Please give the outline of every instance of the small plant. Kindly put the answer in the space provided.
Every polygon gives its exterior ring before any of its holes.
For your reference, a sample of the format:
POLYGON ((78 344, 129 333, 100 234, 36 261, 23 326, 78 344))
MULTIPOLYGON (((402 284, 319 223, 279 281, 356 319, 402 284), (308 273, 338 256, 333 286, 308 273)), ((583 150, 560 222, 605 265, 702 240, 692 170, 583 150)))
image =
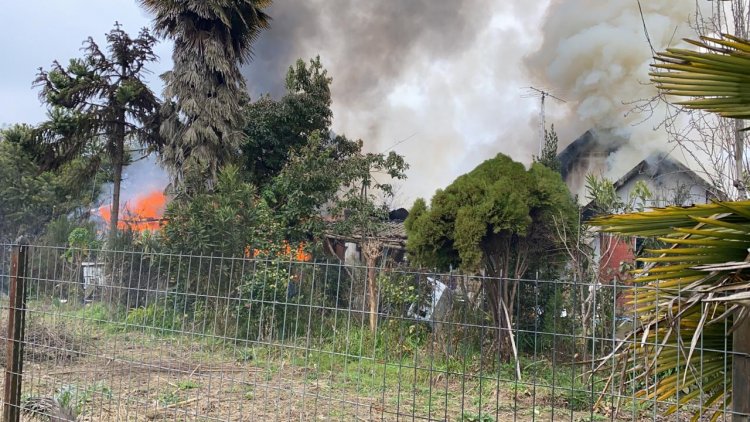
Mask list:
POLYGON ((83 413, 84 408, 87 404, 92 402, 95 395, 99 395, 107 399, 112 399, 112 389, 103 382, 98 382, 85 388, 81 388, 74 384, 63 385, 58 391, 54 398, 59 404, 62 409, 69 409, 80 415, 83 413))
POLYGON ((168 392, 164 392, 159 395, 157 399, 158 404, 162 406, 166 406, 174 404, 180 402, 180 397, 173 390, 168 392))
POLYGON ((137 328, 143 327, 150 330, 165 331, 171 331, 180 329, 182 325, 180 316, 169 304, 161 303, 156 304, 152 304, 146 307, 142 307, 131 309, 128 313, 125 319, 126 327, 137 328))
POLYGON ((489 415, 485 414, 480 415, 469 412, 464 412, 461 417, 460 421, 465 422, 496 422, 495 418, 489 415))
POLYGON ((250 337, 259 336, 265 339, 281 339, 286 336, 290 335, 289 330, 294 325, 288 322, 296 316, 296 304, 305 300, 299 288, 299 283, 286 267, 284 263, 270 261, 259 264, 255 272, 247 275, 239 289, 241 300, 237 306, 237 310, 241 317, 239 326, 245 330, 245 336, 250 337))
POLYGON ((255 354, 254 349, 246 347, 241 349, 237 351, 237 361, 242 362, 248 362, 254 359, 255 358, 255 354))
POLYGON ((189 379, 185 380, 182 380, 177 382, 177 386, 179 390, 188 390, 197 388, 201 387, 199 383, 193 380, 189 379))

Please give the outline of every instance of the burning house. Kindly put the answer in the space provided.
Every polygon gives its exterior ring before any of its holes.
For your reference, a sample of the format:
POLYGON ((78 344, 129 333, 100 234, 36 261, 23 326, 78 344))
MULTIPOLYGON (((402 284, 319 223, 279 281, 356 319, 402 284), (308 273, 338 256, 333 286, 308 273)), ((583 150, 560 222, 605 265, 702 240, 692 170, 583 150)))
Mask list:
MULTIPOLYGON (((158 230, 163 222, 163 215, 167 203, 167 199, 161 190, 155 190, 145 194, 137 196, 130 201, 126 201, 121 207, 118 223, 118 228, 122 230, 131 230, 135 232, 150 231, 158 230)), ((95 213, 108 225, 111 220, 111 203, 98 208, 95 213)))
POLYGON ((639 158, 627 171, 616 175, 617 169, 623 169, 622 157, 616 154, 629 144, 629 139, 612 131, 592 130, 586 132, 558 154, 563 180, 582 205, 587 204, 589 200, 586 191, 586 177, 590 174, 606 177, 614 181, 614 188, 620 198, 627 201, 637 182, 643 182, 652 194, 648 204, 640 204, 647 208, 658 207, 669 205, 687 205, 705 203, 717 196, 711 185, 689 168, 673 157, 662 152, 655 152, 639 158))
MULTIPOLYGON (((388 221, 384 223, 377 234, 372 237, 382 245, 383 252, 382 256, 400 263, 405 258, 407 236, 404 222, 408 216, 408 212, 405 208, 389 211, 388 221)), ((343 235, 328 233, 325 240, 326 248, 332 255, 334 255, 342 262, 349 265, 362 265, 363 261, 362 257, 361 244, 364 239, 359 234, 343 235)))
MULTIPOLYGON (((614 174, 616 168, 623 168, 622 163, 616 163, 618 150, 628 145, 629 139, 609 131, 589 130, 558 154, 563 179, 572 193, 578 196, 579 203, 583 204, 584 218, 592 216, 592 206, 586 193, 586 175, 591 174, 612 179, 615 192, 624 203, 629 202, 638 184, 645 185, 652 194, 646 203, 634 204, 643 208, 652 208, 673 205, 689 205, 706 203, 717 196, 713 187, 696 173, 671 156, 662 152, 650 153, 623 174, 614 174)), ((642 239, 632 238, 626 239, 616 238, 600 233, 592 246, 599 259, 600 266, 599 271, 601 281, 610 281, 616 278, 623 278, 622 263, 633 263, 638 250, 642 247, 642 239)))

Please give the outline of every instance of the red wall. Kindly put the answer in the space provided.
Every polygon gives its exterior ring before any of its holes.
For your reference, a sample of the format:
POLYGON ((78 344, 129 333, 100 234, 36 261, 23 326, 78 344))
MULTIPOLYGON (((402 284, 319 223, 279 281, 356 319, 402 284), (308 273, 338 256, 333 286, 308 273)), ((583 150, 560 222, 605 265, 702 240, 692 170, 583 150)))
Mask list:
POLYGON ((621 262, 627 262, 634 266, 635 262, 635 258, 634 254, 635 248, 635 238, 619 238, 604 234, 600 234, 600 251, 601 255, 600 266, 600 279, 603 284, 608 284, 614 279, 622 280, 630 278, 630 273, 621 273, 621 262))

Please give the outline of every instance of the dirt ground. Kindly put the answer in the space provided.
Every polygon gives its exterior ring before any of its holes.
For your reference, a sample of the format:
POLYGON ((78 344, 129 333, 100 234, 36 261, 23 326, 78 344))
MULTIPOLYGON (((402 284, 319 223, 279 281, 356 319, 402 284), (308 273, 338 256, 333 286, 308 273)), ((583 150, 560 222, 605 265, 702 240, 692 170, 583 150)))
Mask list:
MULTIPOLYGON (((461 382, 436 375, 430 392, 406 380, 406 376, 398 382, 356 379, 341 372, 336 373, 318 365, 312 358, 304 365, 304 352, 286 354, 274 359, 267 356, 250 356, 226 346, 213 346, 181 340, 155 338, 147 334, 126 333, 89 338, 89 345, 80 347, 83 353, 72 357, 67 352, 61 359, 25 362, 23 396, 61 396, 61 392, 68 392, 69 403, 79 411, 78 421, 148 421, 152 420, 205 421, 389 421, 413 420, 434 421, 472 421, 551 420, 551 408, 540 401, 534 414, 532 399, 525 394, 516 397, 519 408, 513 412, 514 396, 500 392, 500 396, 486 395, 483 411, 492 414, 479 416, 476 391, 467 391, 461 382), (386 388, 372 388, 381 383, 386 388)), ((569 411, 557 410, 560 420, 589 420, 582 414, 571 415, 569 411)))
MULTIPOLYGON (((27 325, 26 359, 24 364, 23 397, 53 396, 77 410, 79 421, 446 421, 489 422, 545 420, 586 421, 614 420, 611 416, 584 411, 571 411, 562 394, 520 385, 514 386, 489 379, 479 383, 471 377, 435 371, 425 362, 379 362, 375 359, 349 355, 321 354, 306 347, 274 344, 232 344, 230 339, 214 338, 208 333, 167 336, 146 331, 114 331, 93 323, 66 319, 37 318, 27 325)), ((628 413, 623 420, 638 420, 628 413)))

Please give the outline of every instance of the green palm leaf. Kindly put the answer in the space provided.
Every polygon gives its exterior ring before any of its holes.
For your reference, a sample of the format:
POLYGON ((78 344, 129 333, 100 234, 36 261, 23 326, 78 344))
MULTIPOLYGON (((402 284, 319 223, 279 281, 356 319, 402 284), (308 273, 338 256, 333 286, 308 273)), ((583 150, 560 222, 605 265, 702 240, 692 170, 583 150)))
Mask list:
POLYGON ((657 54, 657 63, 653 65, 654 71, 649 74, 660 90, 667 94, 694 98, 676 103, 690 109, 700 109, 716 113, 724 117, 750 119, 750 72, 750 41, 730 35, 724 34, 720 38, 702 37, 700 41, 686 40, 686 41, 704 50, 700 51, 672 48, 657 54))

